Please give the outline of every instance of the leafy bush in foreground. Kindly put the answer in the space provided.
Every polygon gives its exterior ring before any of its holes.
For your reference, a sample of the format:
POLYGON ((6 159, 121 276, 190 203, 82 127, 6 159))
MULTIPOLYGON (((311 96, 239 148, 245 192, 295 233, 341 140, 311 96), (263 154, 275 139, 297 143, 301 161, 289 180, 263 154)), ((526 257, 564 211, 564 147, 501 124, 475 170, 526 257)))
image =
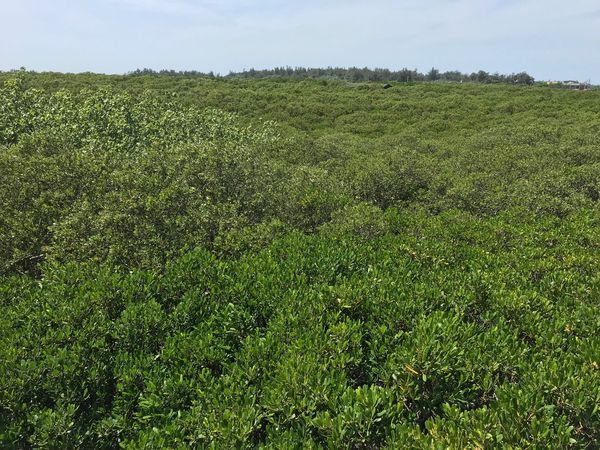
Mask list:
POLYGON ((125 448, 194 446, 237 447, 265 446, 396 447, 400 445, 454 447, 550 446, 592 448, 598 445, 599 326, 596 313, 600 282, 596 268, 599 247, 598 216, 574 216, 564 221, 530 221, 512 216, 483 221, 455 214, 438 217, 400 216, 405 233, 369 241, 294 234, 275 240, 256 255, 253 250, 238 259, 218 260, 207 251, 197 250, 171 263, 164 274, 140 271, 122 274, 106 266, 46 266, 39 284, 26 277, 4 279, 1 292, 2 326, 0 401, 2 405, 1 439, 5 445, 112 448, 120 442, 125 448))
POLYGON ((243 224, 259 222, 270 213, 273 194, 264 188, 265 181, 273 179, 273 168, 265 156, 277 137, 269 125, 257 130, 237 125, 234 115, 183 107, 176 103, 163 104, 151 96, 135 99, 128 95, 108 92, 83 92, 76 96, 63 91, 50 95, 34 90, 23 90, 16 81, 6 83, 0 94, 0 102, 4 104, 0 120, 0 144, 9 145, 0 152, 0 170, 3 174, 0 202, 3 211, 0 271, 35 271, 36 263, 46 258, 62 261, 98 260, 131 267, 160 267, 183 247, 209 243, 219 231, 243 224))

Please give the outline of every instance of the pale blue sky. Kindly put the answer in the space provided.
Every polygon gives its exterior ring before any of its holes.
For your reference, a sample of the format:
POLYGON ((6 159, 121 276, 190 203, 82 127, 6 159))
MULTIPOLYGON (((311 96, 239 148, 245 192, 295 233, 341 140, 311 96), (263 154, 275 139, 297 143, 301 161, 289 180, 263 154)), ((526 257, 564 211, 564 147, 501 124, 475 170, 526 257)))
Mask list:
POLYGON ((225 73, 246 68, 271 68, 275 66, 364 66, 397 69, 408 67, 425 71, 434 66, 442 70, 474 71, 480 69, 505 73, 527 70, 538 79, 590 79, 600 83, 600 4, 599 0, 310 0, 9 0, 0 0, 0 71, 24 66, 29 69, 78 72, 85 71, 120 73, 143 67, 183 70, 188 69, 225 73))

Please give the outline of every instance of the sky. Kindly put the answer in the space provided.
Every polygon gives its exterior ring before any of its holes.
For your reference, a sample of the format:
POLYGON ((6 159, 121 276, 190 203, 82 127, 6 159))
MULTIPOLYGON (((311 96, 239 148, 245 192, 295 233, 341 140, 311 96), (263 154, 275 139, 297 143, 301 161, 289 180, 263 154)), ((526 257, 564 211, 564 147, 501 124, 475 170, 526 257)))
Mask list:
POLYGON ((541 80, 590 80, 600 83, 600 1, 594 0, 222 0, 0 0, 0 70, 25 68, 40 71, 123 73, 140 68, 211 71, 224 74, 245 69, 284 66, 416 68, 424 72, 432 68, 470 72, 481 70, 503 73, 526 71, 541 80))

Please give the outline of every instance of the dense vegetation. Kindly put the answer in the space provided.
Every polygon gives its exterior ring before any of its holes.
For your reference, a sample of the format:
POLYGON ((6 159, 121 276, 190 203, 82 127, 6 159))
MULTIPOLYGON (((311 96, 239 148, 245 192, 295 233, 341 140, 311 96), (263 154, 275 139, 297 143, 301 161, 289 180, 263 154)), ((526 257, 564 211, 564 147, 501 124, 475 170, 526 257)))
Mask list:
POLYGON ((380 84, 317 80, 34 74, 0 74, 0 406, 0 446, 11 448, 258 448, 570 448, 597 448, 600 444, 600 91, 574 92, 531 86, 460 84, 395 84, 385 91, 380 84))

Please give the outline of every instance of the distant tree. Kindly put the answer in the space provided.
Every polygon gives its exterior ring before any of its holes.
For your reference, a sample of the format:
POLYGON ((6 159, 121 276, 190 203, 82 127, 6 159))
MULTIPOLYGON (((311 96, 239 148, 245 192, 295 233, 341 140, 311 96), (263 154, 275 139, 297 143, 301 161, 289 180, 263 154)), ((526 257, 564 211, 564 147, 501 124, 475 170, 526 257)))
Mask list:
POLYGON ((399 77, 398 81, 405 82, 410 82, 414 81, 415 77, 414 76, 414 72, 406 68, 403 68, 399 73, 399 77))
POLYGON ((436 81, 440 79, 440 74, 439 70, 433 68, 428 72, 427 76, 427 80, 430 81, 436 81))
POLYGON ((448 71, 441 74, 440 75, 441 79, 448 81, 458 82, 463 81, 466 77, 465 75, 458 71, 448 71))
POLYGON ((530 85, 534 84, 535 80, 535 79, 526 72, 523 72, 513 75, 513 82, 516 84, 523 84, 530 85))
POLYGON ((477 81, 480 83, 488 83, 491 81, 489 73, 485 71, 481 70, 477 73, 477 81))

